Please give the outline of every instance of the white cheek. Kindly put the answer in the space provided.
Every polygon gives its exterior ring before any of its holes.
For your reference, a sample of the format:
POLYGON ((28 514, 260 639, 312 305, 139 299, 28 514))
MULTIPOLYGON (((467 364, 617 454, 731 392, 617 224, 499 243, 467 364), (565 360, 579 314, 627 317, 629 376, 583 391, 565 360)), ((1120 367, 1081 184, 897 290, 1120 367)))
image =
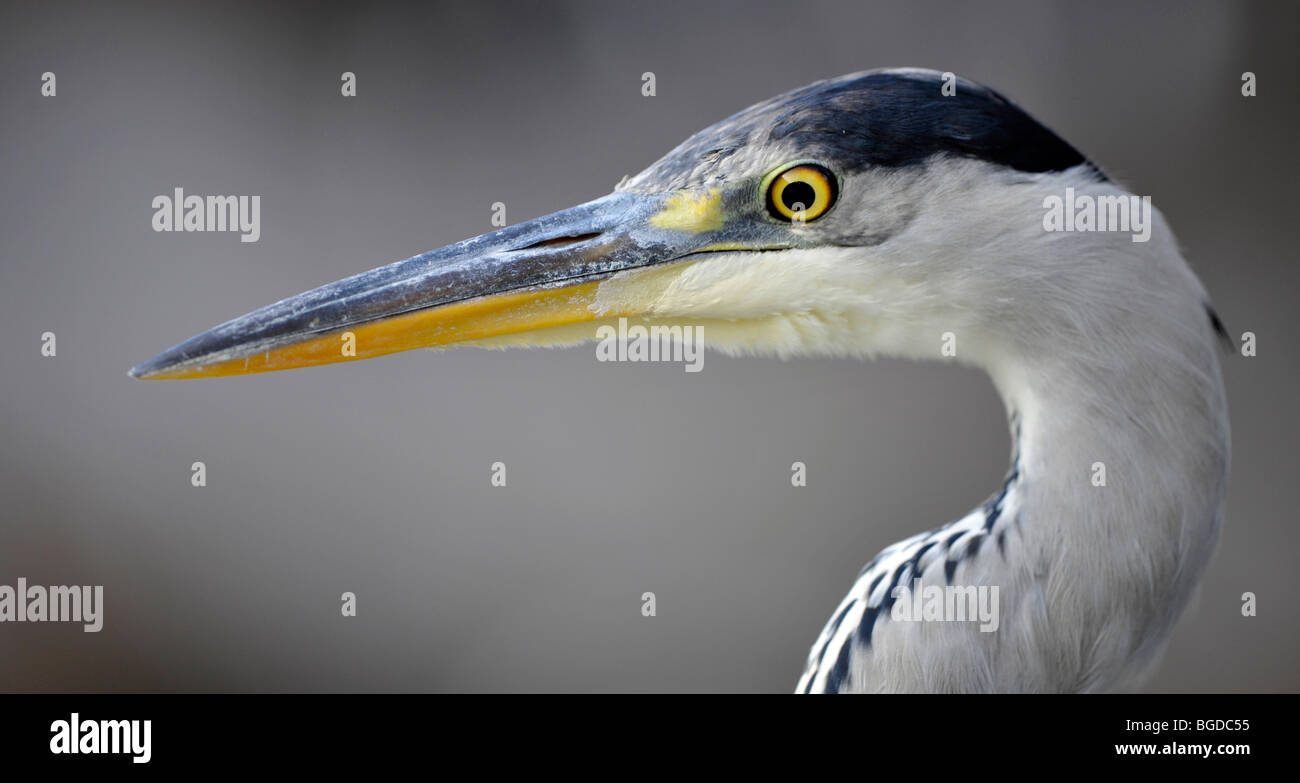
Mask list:
POLYGON ((591 310, 601 316, 616 312, 644 313, 652 322, 703 326, 706 344, 731 353, 754 353, 787 356, 804 354, 861 356, 883 351, 892 353, 908 341, 905 335, 883 333, 882 326, 894 331, 907 326, 881 323, 880 304, 891 310, 898 307, 897 294, 908 287, 882 273, 887 268, 864 257, 862 248, 823 248, 759 253, 719 253, 693 261, 623 273, 601 283, 591 310))
POLYGON ((815 250, 794 250, 774 252, 717 254, 689 265, 666 286, 654 302, 654 314, 675 317, 698 316, 719 319, 749 320, 779 315, 839 315, 864 303, 862 286, 866 284, 861 265, 855 261, 855 250, 848 248, 824 248, 815 250))

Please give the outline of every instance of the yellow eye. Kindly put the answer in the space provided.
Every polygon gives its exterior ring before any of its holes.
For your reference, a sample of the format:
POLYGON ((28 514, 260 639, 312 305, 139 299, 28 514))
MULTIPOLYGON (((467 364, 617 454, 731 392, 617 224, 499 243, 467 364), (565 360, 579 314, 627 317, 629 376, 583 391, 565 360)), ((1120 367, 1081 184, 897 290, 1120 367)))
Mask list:
POLYGON ((793 165, 771 179, 767 193, 768 209, 774 217, 793 222, 805 222, 817 219, 831 207, 837 196, 836 182, 833 174, 819 165, 805 163, 793 165))

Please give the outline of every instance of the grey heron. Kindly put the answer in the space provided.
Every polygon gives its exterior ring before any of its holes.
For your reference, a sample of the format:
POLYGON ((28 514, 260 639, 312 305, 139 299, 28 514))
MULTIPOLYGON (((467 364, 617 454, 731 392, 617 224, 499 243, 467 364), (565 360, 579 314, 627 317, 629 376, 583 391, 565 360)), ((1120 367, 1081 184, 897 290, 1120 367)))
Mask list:
POLYGON ((1225 333, 1162 215, 1150 210, 1144 238, 1120 231, 1052 230, 1044 211, 1054 198, 1093 199, 1111 209, 1133 195, 1050 130, 994 90, 929 70, 874 70, 811 84, 752 106, 694 135, 605 197, 323 286, 229 321, 169 349, 130 371, 141 379, 197 378, 279 370, 455 344, 501 347, 566 345, 593 339, 594 326, 628 318, 645 324, 705 326, 706 345, 728 353, 939 359, 944 335, 958 339, 954 359, 986 370, 1005 404, 1013 443, 1010 472, 989 501, 958 520, 885 548, 864 568, 811 649, 798 691, 1096 691, 1132 687, 1152 668, 1208 563, 1221 527, 1229 459, 1228 417, 1217 352, 1225 333), (918 584, 999 587, 999 628, 990 634, 967 622, 906 622, 895 617, 900 589, 918 584), (353 352, 339 350, 343 333, 353 337, 353 352))

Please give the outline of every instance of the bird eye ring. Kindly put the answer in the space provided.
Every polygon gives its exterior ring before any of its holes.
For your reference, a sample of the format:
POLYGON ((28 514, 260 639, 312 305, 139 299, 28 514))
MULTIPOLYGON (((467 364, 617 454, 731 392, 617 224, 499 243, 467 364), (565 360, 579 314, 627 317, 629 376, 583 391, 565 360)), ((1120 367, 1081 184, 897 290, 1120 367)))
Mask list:
POLYGON ((802 223, 817 219, 828 211, 837 198, 837 186, 835 177, 829 170, 815 163, 795 162, 768 175, 766 193, 768 210, 776 218, 789 222, 802 223))

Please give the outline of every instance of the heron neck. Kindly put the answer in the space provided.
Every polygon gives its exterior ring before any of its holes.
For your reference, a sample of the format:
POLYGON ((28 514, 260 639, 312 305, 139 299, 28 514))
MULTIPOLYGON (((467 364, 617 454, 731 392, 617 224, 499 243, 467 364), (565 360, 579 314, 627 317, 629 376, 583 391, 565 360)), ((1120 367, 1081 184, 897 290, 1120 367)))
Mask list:
MULTIPOLYGON (((1080 352, 989 369, 1006 404, 1012 429, 1014 498, 1015 523, 1003 583, 1034 586, 1056 617, 1067 617, 1074 626, 1059 653, 1071 657, 1102 639, 1117 646, 1113 660, 1130 661, 1126 676, 1137 677, 1156 656, 1209 560, 1217 541, 1226 487, 1228 440, 1226 407, 1214 346, 1190 355, 1156 349, 1107 356, 1108 370, 1078 359, 1080 352)), ((1124 679, 1116 672, 1105 673, 1111 681, 1124 679)))

